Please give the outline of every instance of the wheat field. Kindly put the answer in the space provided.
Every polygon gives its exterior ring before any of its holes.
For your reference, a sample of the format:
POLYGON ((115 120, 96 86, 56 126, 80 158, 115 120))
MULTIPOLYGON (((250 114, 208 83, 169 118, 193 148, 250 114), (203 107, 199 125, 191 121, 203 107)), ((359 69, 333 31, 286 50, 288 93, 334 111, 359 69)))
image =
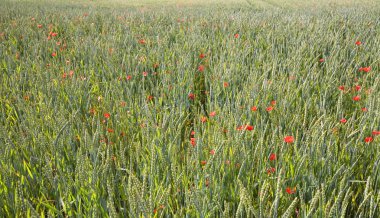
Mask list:
POLYGON ((380 217, 380 211, 380 97, 380 1, 362 1, 240 0, 210 1, 192 0, 72 1, 0 0, 0 177, 0 217, 380 217))

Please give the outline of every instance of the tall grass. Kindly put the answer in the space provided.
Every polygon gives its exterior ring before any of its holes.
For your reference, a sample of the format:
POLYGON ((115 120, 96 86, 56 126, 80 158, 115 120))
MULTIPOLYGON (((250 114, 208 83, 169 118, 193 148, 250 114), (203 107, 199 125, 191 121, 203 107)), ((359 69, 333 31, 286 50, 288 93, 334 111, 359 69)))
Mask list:
POLYGON ((6 217, 70 217, 74 216, 105 217, 295 217, 380 217, 379 138, 380 122, 379 109, 380 8, 376 3, 368 6, 320 7, 315 10, 300 8, 276 7, 241 4, 175 5, 119 6, 95 2, 82 3, 56 2, 47 3, 3 1, 0 16, 0 214, 6 217))

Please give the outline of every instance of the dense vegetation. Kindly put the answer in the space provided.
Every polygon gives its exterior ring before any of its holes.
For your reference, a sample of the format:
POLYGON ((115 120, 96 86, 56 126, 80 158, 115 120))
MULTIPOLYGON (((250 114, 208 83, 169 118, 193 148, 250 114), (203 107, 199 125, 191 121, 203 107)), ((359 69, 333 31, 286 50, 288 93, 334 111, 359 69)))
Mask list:
POLYGON ((63 2, 1 1, 0 22, 0 215, 7 217, 70 217, 74 216, 95 217, 270 217, 346 217, 380 217, 380 186, 380 97, 379 71, 380 49, 380 5, 323 6, 313 10, 309 7, 282 7, 284 0, 272 1, 253 1, 230 4, 140 4, 122 5, 100 2, 63 2))

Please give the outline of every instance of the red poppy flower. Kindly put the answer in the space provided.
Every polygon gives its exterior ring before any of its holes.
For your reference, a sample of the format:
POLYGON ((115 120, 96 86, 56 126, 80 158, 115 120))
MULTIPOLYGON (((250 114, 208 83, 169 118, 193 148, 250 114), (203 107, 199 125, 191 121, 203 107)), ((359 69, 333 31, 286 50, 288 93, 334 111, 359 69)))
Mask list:
POLYGON ((150 101, 152 101, 154 98, 154 96, 150 95, 148 97, 147 95, 147 100, 150 101))
POLYGON ((251 131, 255 128, 254 127, 250 125, 246 125, 245 130, 251 131))
POLYGON ((140 39, 138 42, 138 43, 144 45, 142 44, 146 44, 146 41, 144 39, 140 39))
POLYGON ((269 160, 272 161, 276 160, 276 154, 275 153, 271 153, 269 157, 269 160))
POLYGON ((277 105, 276 104, 276 101, 274 100, 272 100, 270 104, 273 106, 277 105))
POLYGON ((204 55, 206 54, 200 53, 199 58, 202 59, 206 56, 204 55))
POLYGON ((193 93, 189 93, 191 94, 188 94, 188 98, 191 100, 194 100, 195 99, 195 95, 193 93))
POLYGON ((56 52, 54 52, 50 55, 53 57, 56 57, 57 56, 56 52))
POLYGON ((235 35, 234 33, 234 38, 239 38, 240 35, 237 33, 235 35))
POLYGON ((377 136, 375 135, 380 135, 380 131, 378 131, 374 130, 373 132, 372 130, 372 135, 377 136))
POLYGON ((366 143, 369 143, 373 141, 373 138, 371 137, 366 137, 365 140, 366 143))
POLYGON ((361 108, 361 109, 363 112, 367 112, 369 110, 365 107, 361 108))
POLYGON ((345 87, 343 86, 339 86, 338 88, 339 90, 344 91, 345 89, 345 87))
POLYGON ((195 135, 195 131, 191 131, 190 135, 191 133, 191 136, 193 136, 195 135))
POLYGON ((204 65, 200 65, 198 68, 199 73, 200 72, 203 72, 205 70, 205 66, 204 65))
POLYGON ((203 160, 201 161, 201 165, 203 165, 203 166, 207 164, 207 161, 203 160))
POLYGON ((223 85, 225 88, 229 86, 229 83, 228 82, 224 82, 223 85))
POLYGON ((113 129, 109 128, 106 130, 110 133, 113 133, 115 131, 113 129))
POLYGON ((256 106, 252 106, 251 109, 251 111, 257 111, 257 107, 256 106))
POLYGON ((365 67, 364 66, 363 71, 368 73, 369 72, 371 71, 371 67, 365 67))
POLYGON ((357 85, 354 87, 356 91, 360 91, 361 90, 361 86, 357 85))
POLYGON ((197 146, 196 145, 196 138, 190 138, 190 142, 193 147, 197 146))
POLYGON ((142 73, 145 78, 148 74, 149 73, 144 71, 143 73, 142 73))
POLYGON ((294 137, 292 136, 285 136, 284 138, 284 142, 287 143, 293 143, 294 141, 294 137))
POLYGON ((346 123, 348 121, 344 118, 343 118, 339 121, 342 123, 346 123))
POLYGON ((362 98, 359 96, 354 96, 353 99, 354 101, 358 101, 362 98))
POLYGON ((270 174, 275 172, 277 170, 273 167, 272 167, 268 169, 267 170, 267 174, 270 175, 270 174))
POLYGON ((126 78, 126 80, 131 80, 132 78, 132 76, 131 75, 127 75, 126 78))
POLYGON ((38 28, 42 28, 44 26, 40 24, 37 25, 38 28))
POLYGON ((296 188, 294 187, 293 189, 289 187, 287 187, 286 190, 287 193, 290 194, 294 194, 296 192, 296 188))
POLYGON ((273 108, 274 107, 270 106, 266 108, 266 111, 269 112, 273 110, 273 108))
POLYGON ((371 67, 360 67, 359 70, 359 72, 366 72, 367 73, 371 71, 371 67))
POLYGON ((321 58, 322 59, 319 59, 320 64, 321 63, 325 62, 325 59, 321 58))
POLYGON ((244 126, 240 126, 236 129, 239 130, 246 130, 251 131, 255 128, 253 126, 249 125, 242 125, 244 126))
POLYGON ((211 151, 210 149, 210 154, 213 155, 215 154, 215 150, 213 148, 211 151))
POLYGON ((207 122, 207 117, 203 116, 201 118, 201 122, 203 123, 207 122))
POLYGON ((362 44, 361 41, 357 41, 354 43, 358 46, 360 46, 362 44))
POLYGON ((209 116, 212 117, 214 117, 216 115, 216 111, 212 111, 214 112, 210 112, 209 116))
POLYGON ((110 118, 110 114, 109 113, 105 113, 103 114, 105 118, 109 119, 110 118))

